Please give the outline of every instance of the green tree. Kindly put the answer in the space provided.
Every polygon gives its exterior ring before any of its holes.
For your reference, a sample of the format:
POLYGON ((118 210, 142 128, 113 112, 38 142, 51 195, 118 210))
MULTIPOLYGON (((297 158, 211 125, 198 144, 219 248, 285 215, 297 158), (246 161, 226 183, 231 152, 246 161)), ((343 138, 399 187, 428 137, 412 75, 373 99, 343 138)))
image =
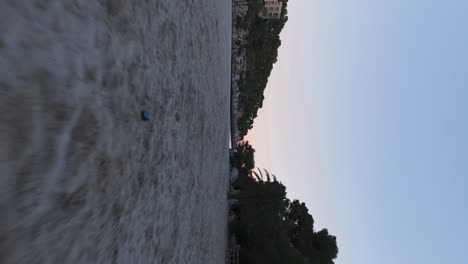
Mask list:
POLYGON ((297 199, 292 202, 288 204, 287 215, 287 219, 284 221, 287 223, 290 240, 296 249, 309 259, 309 262, 315 264, 332 264, 338 253, 338 249, 336 239, 337 238, 329 234, 327 228, 315 233, 313 228, 314 222, 313 217, 308 212, 308 210, 304 203, 300 203, 297 199))
POLYGON ((234 159, 235 165, 238 169, 242 169, 248 171, 252 170, 255 166, 254 155, 255 149, 250 145, 248 141, 242 141, 237 144, 237 145, 234 152, 234 159))
POLYGON ((314 245, 315 247, 319 253, 320 257, 320 262, 318 263, 328 264, 332 264, 333 262, 332 260, 336 258, 338 254, 338 249, 336 239, 336 237, 329 234, 327 229, 322 229, 322 230, 314 234, 314 240, 315 238, 314 245))
POLYGON ((279 35, 288 19, 287 14, 287 0, 283 1, 282 15, 279 19, 265 20, 257 15, 263 7, 263 1, 250 1, 248 14, 238 23, 238 27, 248 32, 248 34, 245 48, 247 52, 247 67, 245 76, 238 83, 240 92, 239 101, 239 105, 242 115, 237 122, 241 137, 245 136, 249 130, 253 127, 254 120, 257 116, 258 109, 263 106, 264 95, 264 91, 274 64, 277 60, 278 50, 281 44, 279 35))
POLYGON ((338 253, 336 238, 328 233, 328 230, 324 229, 318 232, 314 232, 314 221, 305 204, 297 200, 291 202, 286 196, 286 187, 281 183, 277 181, 276 177, 265 170, 251 171, 241 175, 240 182, 241 194, 237 197, 240 202, 240 223, 235 231, 242 245, 241 256, 241 263, 281 263, 304 264, 332 264, 338 253))

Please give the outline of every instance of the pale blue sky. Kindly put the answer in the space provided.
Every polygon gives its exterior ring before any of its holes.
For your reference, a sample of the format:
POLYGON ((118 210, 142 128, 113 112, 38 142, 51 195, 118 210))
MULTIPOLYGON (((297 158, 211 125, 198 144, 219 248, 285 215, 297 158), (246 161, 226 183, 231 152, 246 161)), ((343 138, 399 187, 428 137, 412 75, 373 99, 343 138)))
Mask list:
POLYGON ((317 227, 327 227, 338 239, 340 253, 336 263, 375 264, 416 263, 426 264, 453 263, 468 263, 467 249, 468 229, 468 1, 354 0, 289 0, 289 21, 282 34, 282 46, 266 91, 266 99, 249 137, 256 149, 257 165, 270 169, 288 188, 288 195, 306 202, 314 217, 317 227))

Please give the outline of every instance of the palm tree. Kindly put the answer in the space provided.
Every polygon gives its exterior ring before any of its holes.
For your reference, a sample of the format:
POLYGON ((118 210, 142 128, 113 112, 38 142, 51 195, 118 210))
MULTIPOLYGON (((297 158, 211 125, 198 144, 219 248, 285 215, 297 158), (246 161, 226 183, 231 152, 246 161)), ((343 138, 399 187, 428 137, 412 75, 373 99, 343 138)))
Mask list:
POLYGON ((273 174, 271 174, 265 169, 262 170, 265 172, 265 177, 264 177, 262 172, 260 168, 257 167, 258 173, 256 171, 252 171, 252 174, 256 177, 253 179, 255 179, 260 182, 278 182, 277 179, 277 177, 273 174), (263 179, 266 178, 266 181, 263 179))

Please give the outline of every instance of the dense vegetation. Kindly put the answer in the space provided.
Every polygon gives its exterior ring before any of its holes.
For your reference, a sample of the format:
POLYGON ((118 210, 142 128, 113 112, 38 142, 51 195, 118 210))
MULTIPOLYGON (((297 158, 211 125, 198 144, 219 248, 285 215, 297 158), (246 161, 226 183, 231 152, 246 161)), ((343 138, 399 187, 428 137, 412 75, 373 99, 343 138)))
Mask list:
MULTIPOLYGON (((238 210, 240 215, 238 222, 231 226, 241 245, 240 259, 241 263, 250 264, 267 264, 282 264, 286 263, 293 264, 332 264, 338 253, 336 238, 328 233, 327 228, 319 231, 314 230, 314 219, 309 213, 306 205, 297 200, 291 201, 286 197, 286 187, 278 181, 274 175, 270 175, 266 170, 264 174, 259 170, 258 172, 246 168, 251 166, 240 166, 239 171, 239 179, 236 186, 242 191, 234 197, 240 201, 238 210)), ((250 152, 245 150, 252 149, 248 142, 244 142, 238 145, 236 151, 250 152)), ((253 164, 253 160, 237 160, 235 164, 253 164)), ((239 158, 253 159, 253 154, 235 156, 239 158)))
POLYGON ((276 19, 265 20, 257 15, 263 7, 263 0, 253 0, 249 2, 249 11, 245 18, 239 21, 238 27, 248 31, 247 44, 246 48, 247 52, 247 66, 245 78, 241 79, 239 83, 240 94, 239 101, 239 107, 243 114, 238 121, 238 127, 242 138, 246 135, 249 129, 251 129, 255 118, 256 118, 258 109, 262 107, 264 98, 263 93, 274 64, 277 60, 278 50, 281 44, 279 35, 288 19, 287 16, 287 0, 283 0, 283 7, 282 14, 280 19, 276 19))
MULTIPOLYGON (((239 200, 239 206, 235 210, 240 216, 237 222, 231 224, 231 231, 235 233, 241 245, 240 260, 242 264, 285 264, 332 264, 338 253, 336 238, 328 233, 327 228, 319 231, 314 230, 314 219, 309 213, 305 204, 297 200, 291 201, 286 197, 286 187, 277 181, 276 177, 267 172, 255 171, 254 150, 248 142, 244 141, 238 143, 234 152, 232 163, 239 171, 239 178, 235 187, 241 191, 231 197, 239 200)), ((238 126, 242 139, 252 126, 258 110, 263 104, 263 94, 274 63, 277 61, 278 49, 281 44, 279 35, 287 20, 286 12, 287 8, 287 0, 283 0, 283 8, 281 18, 277 20, 264 20, 257 15, 263 6, 263 0, 250 0, 248 14, 242 19, 238 19, 238 27, 249 32, 246 45, 247 57, 247 66, 245 76, 239 82, 240 95, 239 100, 239 107, 243 114, 238 121, 238 126)))
POLYGON ((233 162, 235 167, 242 169, 245 171, 249 171, 255 168, 254 155, 255 150, 253 148, 249 143, 248 141, 241 141, 243 142, 238 142, 234 154, 234 158, 233 162))

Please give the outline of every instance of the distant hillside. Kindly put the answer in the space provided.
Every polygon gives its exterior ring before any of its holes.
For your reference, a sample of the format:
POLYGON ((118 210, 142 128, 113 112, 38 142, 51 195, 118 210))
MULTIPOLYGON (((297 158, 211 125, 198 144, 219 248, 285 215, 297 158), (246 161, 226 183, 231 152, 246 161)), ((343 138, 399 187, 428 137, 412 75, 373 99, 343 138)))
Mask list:
POLYGON ((274 63, 277 61, 278 49, 281 45, 281 41, 279 35, 288 19, 287 14, 287 6, 288 0, 283 0, 282 13, 280 19, 263 19, 257 15, 263 7, 263 0, 255 0, 249 2, 249 10, 246 16, 238 21, 238 27, 249 32, 247 38, 246 44, 247 56, 246 60, 247 62, 246 74, 239 80, 239 89, 240 93, 239 100, 239 108, 242 112, 242 115, 238 121, 238 127, 241 137, 245 136, 252 127, 257 114, 258 109, 262 107, 264 98, 263 94, 274 63))

